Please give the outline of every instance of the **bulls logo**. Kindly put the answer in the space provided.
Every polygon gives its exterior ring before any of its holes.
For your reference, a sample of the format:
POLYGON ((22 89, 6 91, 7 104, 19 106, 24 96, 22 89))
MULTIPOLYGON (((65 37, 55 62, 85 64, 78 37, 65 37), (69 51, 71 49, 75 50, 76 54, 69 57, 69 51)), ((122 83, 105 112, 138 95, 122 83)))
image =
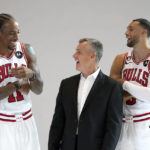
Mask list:
POLYGON ((23 56, 22 52, 18 51, 15 53, 15 56, 20 59, 23 57, 23 56))
POLYGON ((150 60, 146 60, 143 62, 143 66, 146 67, 148 65, 148 61, 150 60))

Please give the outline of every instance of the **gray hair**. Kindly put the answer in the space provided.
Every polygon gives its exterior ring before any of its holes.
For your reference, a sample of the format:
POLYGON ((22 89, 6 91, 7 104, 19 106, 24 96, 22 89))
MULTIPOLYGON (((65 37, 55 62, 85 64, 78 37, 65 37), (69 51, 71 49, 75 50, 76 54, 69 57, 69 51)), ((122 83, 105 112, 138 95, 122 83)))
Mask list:
POLYGON ((101 42, 95 39, 91 38, 83 38, 79 40, 79 43, 88 42, 86 43, 90 44, 91 48, 92 47, 96 54, 96 60, 98 64, 103 54, 103 46, 101 42))

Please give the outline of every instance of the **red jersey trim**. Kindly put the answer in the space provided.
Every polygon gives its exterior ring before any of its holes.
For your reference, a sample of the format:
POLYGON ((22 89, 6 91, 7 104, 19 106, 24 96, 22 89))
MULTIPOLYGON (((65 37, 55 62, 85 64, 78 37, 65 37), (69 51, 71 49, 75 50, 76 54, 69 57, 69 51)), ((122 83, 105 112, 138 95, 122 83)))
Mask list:
POLYGON ((1 113, 0 112, 0 116, 11 117, 15 117, 15 115, 9 115, 1 113))
POLYGON ((125 53, 123 61, 122 68, 124 67, 128 53, 125 53))
POLYGON ((132 59, 135 64, 138 65, 142 62, 144 62, 150 55, 150 53, 144 58, 138 62, 136 62, 133 51, 132 50, 131 55, 132 59))
POLYGON ((32 117, 32 114, 27 117, 22 119, 25 120, 26 120, 32 117))
POLYGON ((11 122, 16 122, 16 120, 12 120, 4 119, 0 118, 0 121, 11 122))
POLYGON ((133 116, 134 118, 143 116, 148 115, 150 114, 150 112, 142 114, 138 115, 135 115, 133 116))
POLYGON ((21 47, 21 48, 23 52, 24 57, 27 64, 28 65, 27 55, 24 44, 22 43, 20 43, 21 47))
MULTIPOLYGON (((12 122, 16 122, 17 120, 15 115, 11 115, 0 113, 0 121, 12 122), (3 118, 4 116, 5 118, 3 118), (8 118, 6 118, 6 117, 7 117, 8 118)), ((31 109, 22 114, 22 119, 25 120, 26 120, 32 117, 32 114, 31 109), (30 113, 31 111, 31 115, 30 113)))
POLYGON ((31 112, 31 109, 26 112, 22 114, 24 116, 30 112, 31 112))
POLYGON ((16 51, 16 49, 14 49, 9 57, 4 56, 6 55, 1 55, 0 53, 0 57, 4 58, 8 60, 11 59, 16 51))
MULTIPOLYGON (((147 118, 139 120, 133 120, 134 123, 145 121, 150 120, 150 117, 147 118)), ((124 123, 126 123, 126 121, 124 120, 121 121, 124 123)))
POLYGON ((134 120, 135 124, 137 122, 147 121, 145 120, 150 120, 150 117, 147 118, 139 120, 134 120))
MULTIPOLYGON (((146 115, 150 115, 150 112, 149 112, 147 113, 146 113, 138 115, 134 115, 133 117, 133 121, 134 123, 138 122, 147 121, 145 120, 150 120, 150 117, 144 118, 138 119, 140 120, 135 120, 134 118, 146 116, 146 115)), ((121 121, 125 123, 126 121, 127 120, 123 120, 121 121)), ((125 116, 123 114, 123 119, 125 119, 125 116)))

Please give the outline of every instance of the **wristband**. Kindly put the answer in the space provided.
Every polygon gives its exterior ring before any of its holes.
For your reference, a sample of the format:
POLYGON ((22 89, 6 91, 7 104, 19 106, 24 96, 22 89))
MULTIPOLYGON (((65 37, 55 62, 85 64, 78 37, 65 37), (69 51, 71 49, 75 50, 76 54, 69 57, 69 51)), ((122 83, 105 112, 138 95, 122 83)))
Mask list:
POLYGON ((36 73, 34 72, 33 71, 33 75, 30 79, 29 77, 29 81, 34 81, 36 77, 36 73))

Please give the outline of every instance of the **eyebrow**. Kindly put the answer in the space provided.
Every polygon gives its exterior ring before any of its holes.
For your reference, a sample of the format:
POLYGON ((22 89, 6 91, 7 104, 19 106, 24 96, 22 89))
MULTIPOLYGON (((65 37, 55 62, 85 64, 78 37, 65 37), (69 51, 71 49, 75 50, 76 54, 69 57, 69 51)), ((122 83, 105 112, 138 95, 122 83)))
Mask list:
POLYGON ((134 27, 130 25, 130 26, 127 27, 128 30, 128 28, 132 28, 134 27))

